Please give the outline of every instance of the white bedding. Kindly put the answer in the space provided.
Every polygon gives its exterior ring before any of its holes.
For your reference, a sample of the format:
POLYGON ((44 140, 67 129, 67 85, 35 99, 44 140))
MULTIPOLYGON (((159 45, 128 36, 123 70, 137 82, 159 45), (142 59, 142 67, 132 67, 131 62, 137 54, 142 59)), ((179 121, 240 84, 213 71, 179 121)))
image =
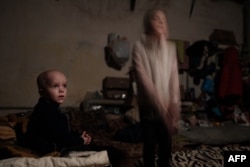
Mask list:
POLYGON ((107 151, 101 151, 99 152, 82 152, 74 153, 69 157, 53 157, 49 156, 38 158, 18 157, 11 158, 2 160, 0 160, 0 167, 102 167, 109 166, 110 164, 108 156, 107 151))

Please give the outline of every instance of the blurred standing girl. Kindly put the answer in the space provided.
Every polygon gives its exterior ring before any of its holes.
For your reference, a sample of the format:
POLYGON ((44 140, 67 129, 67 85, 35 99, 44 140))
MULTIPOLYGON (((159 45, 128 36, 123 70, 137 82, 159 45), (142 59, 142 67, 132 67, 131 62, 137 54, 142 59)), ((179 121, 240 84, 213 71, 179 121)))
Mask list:
POLYGON ((179 109, 180 103, 179 80, 178 70, 177 66, 176 47, 174 43, 168 40, 168 32, 166 16, 162 10, 158 8, 154 8, 147 11, 144 16, 144 33, 141 37, 135 44, 132 51, 133 57, 132 56, 133 67, 138 93, 138 101, 140 112, 140 117, 143 129, 143 136, 144 144, 143 151, 144 167, 154 167, 155 165, 156 146, 158 145, 158 167, 165 167, 170 166, 169 162, 171 159, 171 135, 177 132, 177 123, 180 116, 179 109))

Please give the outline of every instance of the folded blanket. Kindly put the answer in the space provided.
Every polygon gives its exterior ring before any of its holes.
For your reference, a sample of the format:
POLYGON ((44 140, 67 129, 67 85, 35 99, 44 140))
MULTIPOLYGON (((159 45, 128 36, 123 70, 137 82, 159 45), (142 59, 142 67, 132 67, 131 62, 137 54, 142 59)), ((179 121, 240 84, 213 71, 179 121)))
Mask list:
POLYGON ((47 166, 52 167, 59 167, 57 166, 64 167, 102 167, 109 166, 110 164, 108 156, 107 151, 102 151, 98 152, 86 152, 83 154, 76 154, 77 156, 65 157, 56 157, 48 156, 39 158, 21 157, 17 157, 6 159, 0 161, 0 166, 9 167, 15 166, 22 167, 43 167, 47 166), (84 155, 84 157, 79 157, 79 156, 80 155, 84 155))

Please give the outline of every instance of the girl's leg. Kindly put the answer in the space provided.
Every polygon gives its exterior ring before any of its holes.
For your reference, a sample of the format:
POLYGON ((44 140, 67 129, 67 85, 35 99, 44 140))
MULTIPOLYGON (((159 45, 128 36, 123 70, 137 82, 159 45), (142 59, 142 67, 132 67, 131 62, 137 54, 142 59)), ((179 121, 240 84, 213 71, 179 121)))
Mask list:
POLYGON ((155 140, 154 127, 152 122, 147 121, 143 121, 142 125, 143 131, 143 157, 144 167, 155 167, 155 140))
POLYGON ((168 167, 170 166, 170 162, 172 157, 172 143, 171 134, 170 136, 167 129, 164 124, 160 124, 158 130, 159 128, 159 140, 158 157, 158 167, 168 167))

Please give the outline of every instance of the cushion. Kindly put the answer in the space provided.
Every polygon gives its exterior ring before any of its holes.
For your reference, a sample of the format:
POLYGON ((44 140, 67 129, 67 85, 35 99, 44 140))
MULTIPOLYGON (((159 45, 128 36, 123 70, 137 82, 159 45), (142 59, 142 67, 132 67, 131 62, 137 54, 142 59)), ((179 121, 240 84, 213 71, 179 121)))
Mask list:
POLYGON ((0 122, 0 139, 3 140, 15 139, 16 137, 15 131, 12 127, 11 125, 12 125, 11 123, 4 121, 2 122, 0 122))

